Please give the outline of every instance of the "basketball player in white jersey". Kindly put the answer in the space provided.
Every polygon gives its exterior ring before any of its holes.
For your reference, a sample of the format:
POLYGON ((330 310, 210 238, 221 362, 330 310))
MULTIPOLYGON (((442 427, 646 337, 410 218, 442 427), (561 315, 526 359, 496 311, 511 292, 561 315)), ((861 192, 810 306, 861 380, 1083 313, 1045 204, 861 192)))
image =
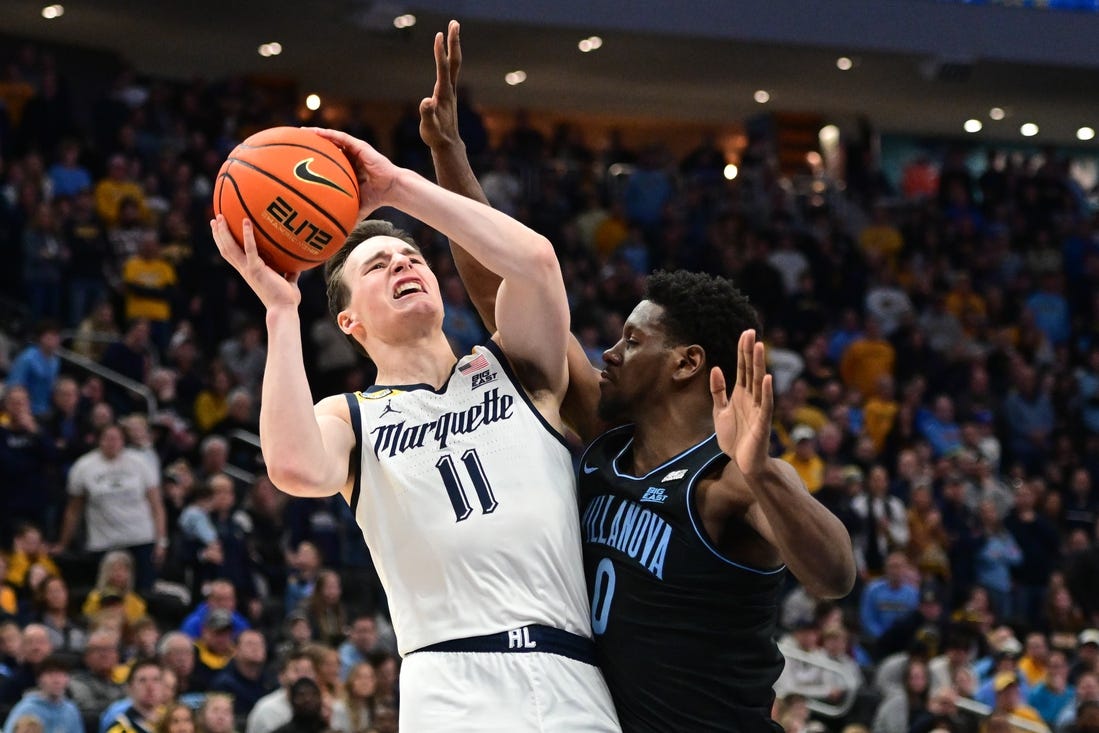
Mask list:
POLYGON ((362 215, 389 205, 468 245, 468 252, 501 277, 496 317, 500 328, 488 343, 457 359, 442 332, 443 307, 438 282, 411 239, 385 222, 362 221, 326 267, 330 306, 341 330, 366 351, 378 367, 377 384, 361 393, 328 397, 312 406, 301 352, 298 277, 274 272, 259 258, 250 222, 245 221, 243 247, 234 240, 223 217, 210 222, 221 255, 240 273, 265 305, 269 344, 260 415, 261 442, 269 476, 280 489, 295 496, 322 497, 342 492, 362 529, 386 591, 402 657, 400 727, 411 733, 430 731, 618 731, 613 705, 594 660, 571 461, 561 434, 560 402, 567 388, 566 349, 569 316, 561 274, 550 242, 506 215, 442 189, 408 170, 400 169, 366 143, 337 131, 317 130, 348 153, 362 186, 362 215))

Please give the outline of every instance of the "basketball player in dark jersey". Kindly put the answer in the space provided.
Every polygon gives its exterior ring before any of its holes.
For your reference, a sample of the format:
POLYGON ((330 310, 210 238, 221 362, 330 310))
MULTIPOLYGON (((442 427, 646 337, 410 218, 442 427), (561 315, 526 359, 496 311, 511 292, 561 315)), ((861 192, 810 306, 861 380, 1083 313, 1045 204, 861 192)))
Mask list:
MULTIPOLYGON (((570 386, 563 409, 567 421, 589 445, 580 464, 579 493, 586 570, 598 656, 625 732, 771 731, 779 728, 770 718, 772 690, 784 662, 774 640, 779 588, 786 566, 818 598, 846 596, 855 581, 850 536, 836 517, 810 496, 792 467, 768 455, 773 398, 764 345, 756 340, 757 318, 747 300, 725 279, 690 273, 659 273, 649 278, 647 295, 626 321, 621 340, 604 354, 605 371, 593 369, 575 338, 569 349, 570 386), (724 375, 736 375, 730 391, 724 375)), ((457 132, 455 94, 460 55, 457 23, 451 22, 445 43, 441 33, 435 39, 437 79, 433 96, 421 102, 421 134, 431 148, 440 185, 485 202, 457 132)), ((491 328, 496 281, 461 252, 461 242, 452 242, 455 258, 475 305, 491 328)))

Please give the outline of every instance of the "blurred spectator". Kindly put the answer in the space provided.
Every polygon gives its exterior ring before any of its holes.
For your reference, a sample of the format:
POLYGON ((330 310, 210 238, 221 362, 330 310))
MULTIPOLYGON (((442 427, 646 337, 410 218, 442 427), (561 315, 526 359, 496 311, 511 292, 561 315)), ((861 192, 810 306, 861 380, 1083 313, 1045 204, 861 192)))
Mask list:
POLYGON ((116 683, 113 676, 115 668, 119 661, 120 638, 115 632, 103 630, 91 633, 83 656, 84 668, 73 675, 68 687, 68 694, 76 704, 84 721, 85 728, 90 731, 95 729, 98 720, 110 704, 123 698, 126 693, 122 685, 116 683))
POLYGON ((185 693, 204 692, 202 688, 197 687, 193 682, 196 665, 196 649, 194 641, 183 632, 173 631, 165 634, 160 640, 157 647, 157 661, 160 665, 163 672, 172 674, 175 679, 175 695, 186 697, 185 693))
POLYGON ((247 619, 237 611, 237 600, 236 589, 232 583, 224 579, 218 579, 208 583, 205 600, 196 607, 187 617, 181 626, 181 630, 193 639, 197 639, 201 635, 203 625, 208 614, 215 610, 223 610, 228 612, 231 617, 233 633, 237 635, 250 627, 247 619))
POLYGON ((189 706, 183 703, 177 702, 167 706, 156 726, 155 733, 197 733, 198 729, 196 723, 196 712, 189 706))
POLYGON ((124 295, 124 316, 127 322, 143 319, 148 321, 152 340, 161 352, 167 349, 172 323, 172 302, 176 298, 177 274, 172 264, 161 254, 159 241, 156 233, 151 231, 144 234, 139 242, 136 253, 123 262, 121 276, 124 295))
POLYGON ((883 700, 875 713, 872 728, 875 733, 907 733, 911 724, 927 712, 929 693, 929 676, 926 662, 920 658, 914 657, 908 660, 904 670, 902 689, 883 700))
POLYGON ((925 582, 920 589, 917 607, 897 619, 879 638, 876 649, 880 658, 912 648, 917 643, 924 651, 926 658, 933 658, 938 654, 943 642, 949 620, 944 611, 946 601, 943 597, 941 589, 933 582, 925 582))
POLYGON ((46 733, 83 733, 84 729, 77 706, 64 696, 70 680, 69 665, 58 657, 45 657, 37 667, 37 687, 17 702, 11 710, 4 725, 4 733, 14 733, 25 716, 32 716, 41 722, 42 730, 46 733))
POLYGON ((280 662, 279 680, 280 688, 261 698, 252 709, 247 721, 246 733, 271 733, 290 722, 293 716, 289 694, 291 686, 300 679, 306 678, 315 681, 316 674, 312 658, 305 650, 296 650, 285 656, 280 662))
POLYGON ((993 689, 995 693, 995 701, 993 707, 993 712, 1002 713, 1036 723, 1042 724, 1042 718, 1035 709, 1022 702, 1019 682, 1015 672, 997 672, 993 681, 993 689))
POLYGON ((70 599, 68 585, 64 579, 58 576, 47 576, 38 584, 34 594, 34 612, 32 617, 35 622, 43 625, 49 630, 52 646, 57 653, 75 656, 83 652, 88 642, 88 637, 83 627, 70 613, 70 599))
MULTIPOLYGON (((27 390, 19 386, 9 386, 3 393, 2 409, 0 413, 0 479, 4 487, 0 516, 0 546, 6 546, 13 540, 13 532, 19 524, 29 522, 43 528, 50 514, 50 491, 42 490, 50 485, 48 467, 55 454, 50 437, 33 414, 27 390)), ((28 565, 24 567, 18 556, 8 573, 24 574, 28 565)))
POLYGON ((1073 700, 1065 706, 1057 720, 1055 730, 1059 733, 1070 733, 1074 731, 1079 711, 1087 704, 1099 704, 1099 674, 1090 672, 1081 675, 1076 684, 1076 693, 1073 700))
POLYGON ((823 484, 825 464, 817 453, 815 443, 816 433, 809 425, 799 424, 790 432, 790 439, 795 447, 781 456, 783 460, 793 466, 810 492, 815 494, 823 484))
POLYGON ((322 643, 334 648, 339 646, 345 639, 348 622, 347 612, 342 599, 342 584, 339 574, 331 570, 323 570, 318 574, 313 593, 305 605, 316 639, 322 643))
POLYGON ((127 683, 129 706, 119 713, 108 729, 106 733, 152 733, 159 716, 163 702, 163 675, 160 666, 154 660, 138 660, 131 668, 127 683))
POLYGON ((876 577, 882 573, 886 556, 893 550, 906 548, 909 538, 907 511, 898 498, 889 495, 889 475, 884 466, 874 465, 867 477, 867 491, 852 498, 852 509, 862 522, 864 530, 860 535, 852 538, 855 544, 856 561, 861 563, 860 569, 871 577, 876 577))
POLYGON ((285 597, 286 609, 287 613, 291 612, 302 607, 305 601, 313 594, 318 576, 322 568, 322 559, 318 550, 312 542, 301 542, 289 558, 285 597))
POLYGON ((96 209, 99 216, 109 227, 119 220, 119 211, 123 201, 129 199, 135 202, 142 218, 146 216, 144 195, 140 185, 131 178, 126 158, 121 155, 113 155, 107 163, 107 177, 97 183, 94 190, 96 203, 96 209))
POLYGON ((163 561, 167 545, 164 511, 159 488, 159 476, 152 474, 145 463, 135 456, 123 451, 124 443, 121 427, 110 424, 100 432, 98 447, 77 460, 70 473, 68 483, 69 498, 59 540, 60 547, 65 550, 71 546, 79 521, 83 518, 86 534, 85 548, 90 552, 99 553, 117 549, 126 549, 133 555, 135 562, 135 587, 140 591, 150 589, 154 578, 155 565, 163 561))
POLYGON ((884 565, 884 575, 869 582, 862 591, 860 602, 860 623, 862 629, 871 640, 877 640, 897 621, 916 608, 919 600, 919 590, 910 577, 910 566, 904 553, 895 550, 887 556, 884 565))
POLYGON ((230 696, 225 694, 212 693, 206 695, 198 712, 198 723, 203 733, 237 733, 234 721, 233 702, 230 696))
MULTIPOLYGON (((38 624, 29 624, 23 630, 15 664, 10 665, 10 671, 6 678, 0 679, 0 704, 11 704, 19 701, 26 691, 32 689, 38 680, 38 676, 45 661, 53 652, 48 628, 38 624)), ((67 686, 68 676, 66 668, 65 682, 67 686)))
POLYGON ((325 719, 322 702, 322 692, 316 681, 308 677, 302 677, 291 684, 288 692, 288 696, 291 713, 291 720, 274 730, 278 733, 320 733, 329 729, 328 720, 325 719))
POLYGON ((1003 619, 1010 618, 1013 612, 1011 592, 1012 588, 1011 570, 1022 562, 1022 553, 1014 538, 1004 527, 992 502, 987 500, 981 502, 978 515, 980 523, 979 533, 977 537, 976 572, 976 580, 979 585, 987 590, 992 610, 997 617, 1003 619))
POLYGON ((379 639, 376 619, 371 615, 361 614, 353 618, 348 630, 347 638, 338 648, 340 659, 340 678, 346 682, 351 669, 357 665, 367 662, 380 652, 386 651, 379 639))
POLYGON ((233 702, 233 712, 238 719, 244 720, 255 705, 268 691, 264 678, 265 665, 267 660, 266 643, 262 634, 251 630, 244 630, 238 635, 236 652, 231 662, 210 680, 209 690, 230 694, 233 702))
POLYGON ((376 696, 377 682, 376 674, 372 665, 366 662, 356 663, 348 672, 338 699, 334 702, 331 720, 331 728, 338 731, 346 731, 350 733, 361 733, 370 730, 378 711, 376 696))
POLYGON ((60 329, 54 321, 40 320, 37 325, 35 343, 27 347, 17 355, 13 361, 7 379, 8 386, 19 386, 26 389, 34 416, 41 417, 49 411, 52 391, 60 369, 60 359, 56 352, 60 346, 60 329))
POLYGON ((1055 727, 1058 719, 1064 710, 1072 704, 1075 697, 1075 688, 1068 684, 1068 663, 1065 653, 1059 650, 1054 650, 1049 653, 1046 676, 1032 688, 1027 699, 1028 704, 1038 712, 1042 719, 1051 729, 1055 727))
POLYGON ((202 690, 208 689, 213 678, 228 666, 235 652, 233 615, 225 609, 212 609, 203 620, 200 637, 195 642, 195 665, 189 682, 193 689, 202 690))
POLYGON ((844 383, 848 387, 856 390, 865 397, 875 393, 875 385, 881 376, 892 376, 896 358, 896 350, 884 337, 880 323, 874 317, 865 320, 865 331, 847 346, 840 361, 840 373, 844 383))
POLYGON ((147 609, 146 603, 135 591, 135 579, 133 558, 127 551, 117 550, 105 553, 100 559, 96 583, 85 600, 82 609, 85 616, 94 617, 102 608, 111 603, 120 604, 126 622, 131 624, 144 617, 147 609))

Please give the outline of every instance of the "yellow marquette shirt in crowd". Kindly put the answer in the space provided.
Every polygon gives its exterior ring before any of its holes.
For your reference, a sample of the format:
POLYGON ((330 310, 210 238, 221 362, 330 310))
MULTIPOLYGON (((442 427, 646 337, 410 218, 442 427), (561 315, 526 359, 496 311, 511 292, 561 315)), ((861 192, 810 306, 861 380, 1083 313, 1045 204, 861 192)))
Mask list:
POLYGON ((127 320, 141 318, 153 321, 168 321, 171 316, 171 305, 166 291, 177 283, 177 276, 174 268, 167 260, 159 258, 153 259, 146 259, 139 257, 131 257, 125 263, 122 275, 124 286, 135 286, 145 289, 165 291, 165 297, 159 298, 147 293, 127 292, 125 302, 125 316, 127 320))

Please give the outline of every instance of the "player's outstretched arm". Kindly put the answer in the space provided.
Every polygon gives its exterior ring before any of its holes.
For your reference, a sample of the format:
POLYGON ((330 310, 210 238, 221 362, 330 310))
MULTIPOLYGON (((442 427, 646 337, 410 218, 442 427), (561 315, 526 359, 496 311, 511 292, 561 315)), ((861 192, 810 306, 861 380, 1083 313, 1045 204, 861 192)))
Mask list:
POLYGON ((359 178, 363 215, 381 206, 391 206, 419 220, 453 240, 462 242, 473 257, 503 279, 497 296, 496 319, 501 345, 511 360, 521 368, 528 380, 528 388, 549 390, 563 397, 567 382, 565 354, 568 337, 569 311, 561 271, 552 246, 546 238, 499 211, 439 187, 410 170, 399 168, 368 144, 344 133, 332 130, 314 130, 341 147, 355 166, 359 178))
MULTIPOLYGON (((420 135, 430 149, 438 183, 444 188, 487 205, 488 201, 469 161, 466 149, 460 135, 457 112, 457 86, 462 59, 459 22, 451 20, 445 37, 439 32, 434 39, 434 54, 437 76, 432 96, 422 99, 420 106, 420 135)), ((587 442, 602 432, 604 426, 596 417, 595 407, 599 399, 598 370, 591 366, 582 346, 574 336, 570 336, 568 347, 569 388, 561 409, 563 419, 587 442)), ((457 270, 486 328, 491 332, 496 332, 496 300, 501 278, 473 258, 460 242, 450 240, 451 250, 457 270)))
POLYGON ((313 497, 330 496, 345 487, 348 475, 350 453, 355 440, 346 404, 342 399, 342 418, 335 400, 322 401, 314 412, 303 360, 298 307, 300 300, 296 274, 284 276, 271 269, 259 256, 250 221, 243 221, 244 246, 235 241, 224 217, 220 215, 210 223, 220 253, 242 276, 266 308, 268 345, 260 414, 260 434, 262 453, 271 480, 282 491, 297 496, 313 497))
POLYGON ((774 403, 771 375, 766 374, 765 346, 757 340, 753 329, 740 336, 736 381, 731 396, 727 394, 725 377, 719 367, 712 368, 710 381, 716 434, 720 448, 732 458, 720 480, 722 486, 731 491, 743 481, 753 495, 744 519, 776 548, 783 561, 812 595, 821 598, 839 598, 850 592, 855 578, 855 566, 850 537, 839 519, 810 495, 797 473, 788 463, 768 457, 774 403))
MULTIPOLYGON (((436 80, 432 95, 423 99, 419 105, 421 138, 430 149, 438 183, 443 188, 487 205, 488 200, 469 162, 465 145, 460 136, 457 114, 457 83, 461 65, 460 26, 456 20, 450 20, 445 40, 442 33, 437 33, 434 40, 434 54, 436 69, 436 80)), ((457 270, 481 319, 490 332, 496 332, 495 304, 501 278, 470 255, 459 241, 450 240, 451 250, 457 270)))

